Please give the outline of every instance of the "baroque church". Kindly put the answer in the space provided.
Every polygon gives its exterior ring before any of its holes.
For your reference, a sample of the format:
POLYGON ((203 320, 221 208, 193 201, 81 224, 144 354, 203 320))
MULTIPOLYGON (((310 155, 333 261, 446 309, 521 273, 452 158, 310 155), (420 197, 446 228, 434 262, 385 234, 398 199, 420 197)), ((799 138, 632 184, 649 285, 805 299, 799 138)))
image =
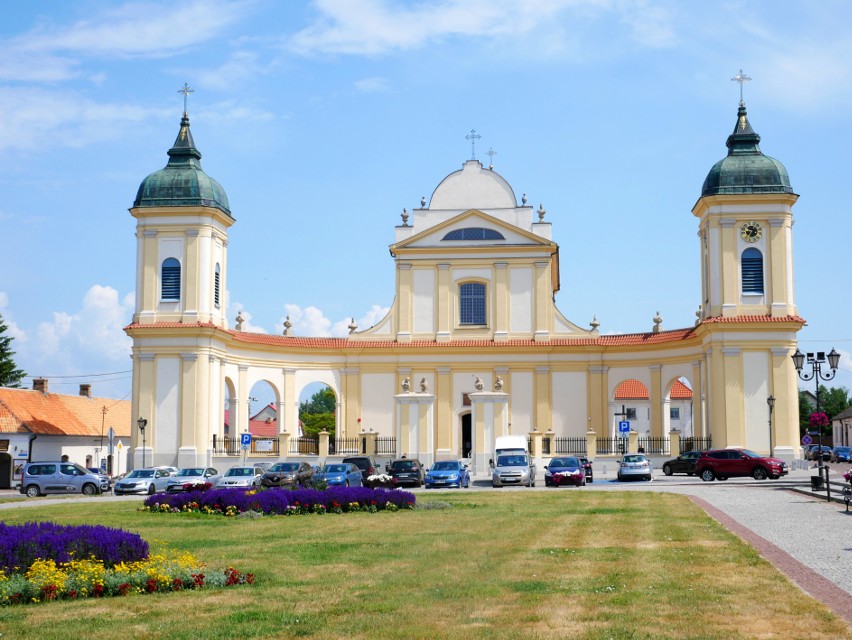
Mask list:
POLYGON ((783 164, 763 154, 741 101, 725 157, 711 167, 693 209, 701 267, 701 305, 695 327, 620 335, 602 335, 594 322, 589 330, 572 323, 554 304, 560 285, 559 249, 544 211, 519 203, 511 184, 493 169, 471 159, 450 174, 393 231, 394 303, 386 317, 374 326, 339 339, 248 333, 228 323, 228 232, 236 221, 223 186, 203 172, 186 111, 166 166, 143 179, 130 212, 136 221, 137 265, 135 314, 126 330, 133 340, 132 413, 148 422, 144 434, 133 433, 133 465, 209 466, 216 455, 214 442, 223 438, 227 402, 231 434, 249 431, 249 390, 263 380, 274 390, 279 435, 297 435, 300 393, 310 384, 326 383, 337 397, 337 437, 354 437, 365 432, 395 439, 395 451, 430 463, 437 459, 468 458, 475 472, 485 472, 497 436, 547 433, 563 438, 614 437, 624 413, 625 387, 641 389, 643 429, 649 436, 662 438, 682 429, 681 416, 689 415, 689 435, 712 439, 713 447, 745 447, 791 460, 798 449, 798 379, 791 358, 803 320, 797 313, 793 293, 792 209, 797 199, 783 164), (776 397, 774 419, 767 429, 767 397, 776 397))

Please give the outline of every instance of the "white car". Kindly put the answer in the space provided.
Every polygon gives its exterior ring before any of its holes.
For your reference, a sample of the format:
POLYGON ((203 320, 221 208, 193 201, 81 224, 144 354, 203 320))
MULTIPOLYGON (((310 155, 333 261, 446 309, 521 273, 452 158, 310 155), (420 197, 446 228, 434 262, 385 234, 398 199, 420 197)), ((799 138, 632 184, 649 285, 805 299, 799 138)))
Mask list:
POLYGON ((625 454, 619 464, 617 475, 618 481, 623 481, 629 479, 639 478, 648 481, 652 480, 653 467, 651 461, 643 454, 625 454))
POLYGON ((165 491, 168 480, 171 474, 168 470, 162 469, 147 468, 145 469, 136 469, 132 471, 123 478, 115 483, 113 490, 115 495, 134 494, 146 494, 151 495, 157 492, 161 492, 165 491))
POLYGON ((261 478, 265 472, 262 468, 252 465, 246 465, 244 466, 235 466, 229 469, 218 481, 216 485, 217 488, 238 488, 255 487, 260 486, 261 478))
POLYGON ((195 467, 179 469, 177 473, 169 477, 166 487, 166 492, 170 493, 191 490, 194 485, 204 485, 208 483, 212 486, 216 485, 221 476, 215 468, 195 467))

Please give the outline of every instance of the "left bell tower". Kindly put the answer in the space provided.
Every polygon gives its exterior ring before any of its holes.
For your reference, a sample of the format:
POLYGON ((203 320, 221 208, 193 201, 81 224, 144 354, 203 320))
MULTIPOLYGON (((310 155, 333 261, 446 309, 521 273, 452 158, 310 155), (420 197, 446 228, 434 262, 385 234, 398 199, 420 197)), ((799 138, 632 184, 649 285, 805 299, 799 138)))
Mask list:
POLYGON ((227 196, 221 185, 202 170, 200 162, 201 156, 193 141, 188 115, 184 111, 177 139, 168 153, 169 160, 164 168, 149 175, 141 184, 130 212, 136 220, 137 252, 136 297, 133 324, 152 324, 167 322, 212 324, 227 329, 227 257, 228 229, 234 223, 227 196))
POLYGON ((168 153, 168 165, 143 179, 130 212, 136 221, 136 301, 132 324, 125 329, 133 340, 133 365, 132 410, 139 429, 134 429, 131 442, 133 467, 156 465, 198 466, 209 465, 212 458, 210 428, 223 420, 215 408, 222 406, 221 370, 223 346, 220 339, 227 330, 227 259, 228 231, 234 222, 225 190, 201 169, 201 155, 193 141, 188 114, 184 109, 177 138, 168 153))

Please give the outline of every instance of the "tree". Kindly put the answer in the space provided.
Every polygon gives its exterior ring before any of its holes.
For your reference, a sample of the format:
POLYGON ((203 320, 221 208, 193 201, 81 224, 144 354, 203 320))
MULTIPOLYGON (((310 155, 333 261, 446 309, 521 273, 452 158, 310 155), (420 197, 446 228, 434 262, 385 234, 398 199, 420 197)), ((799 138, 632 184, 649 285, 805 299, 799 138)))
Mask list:
POLYGON ((324 430, 329 432, 334 438, 336 422, 336 397, 333 391, 327 386, 312 395, 310 400, 300 403, 299 418, 302 424, 302 431, 305 436, 315 435, 324 430))
POLYGON ((27 375, 24 371, 17 368, 13 358, 15 352, 11 350, 12 337, 4 335, 8 328, 3 319, 2 314, 0 314, 0 386, 19 388, 21 385, 21 380, 27 375))
MULTIPOLYGON (((852 404, 849 390, 844 387, 834 387, 828 388, 823 385, 819 385, 819 398, 820 404, 819 411, 825 413, 830 419, 840 413, 852 404)), ((810 425, 810 415, 817 410, 808 393, 800 389, 799 394, 799 413, 800 431, 802 435, 809 431, 817 430, 810 425)), ((831 426, 822 429, 823 435, 828 435, 831 431, 831 426)))

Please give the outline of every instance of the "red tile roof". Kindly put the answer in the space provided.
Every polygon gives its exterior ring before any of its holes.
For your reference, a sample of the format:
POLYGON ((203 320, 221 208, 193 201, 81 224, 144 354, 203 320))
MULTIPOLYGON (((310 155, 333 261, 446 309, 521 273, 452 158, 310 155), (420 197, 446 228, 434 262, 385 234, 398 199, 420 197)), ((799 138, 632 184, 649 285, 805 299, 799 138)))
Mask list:
POLYGON ((100 436, 112 426, 117 437, 129 438, 132 426, 131 409, 131 401, 73 395, 64 395, 24 389, 0 388, 0 432, 11 433, 32 433, 50 435, 71 435, 100 436), (108 408, 105 417, 102 411, 103 407, 108 408))
MULTIPOLYGON (((629 379, 619 384, 614 393, 614 399, 618 400, 637 399, 642 399, 647 400, 649 397, 649 393, 646 387, 641 381, 634 379, 629 379)), ((692 399, 692 390, 679 380, 676 380, 672 386, 670 394, 670 399, 692 399)))

